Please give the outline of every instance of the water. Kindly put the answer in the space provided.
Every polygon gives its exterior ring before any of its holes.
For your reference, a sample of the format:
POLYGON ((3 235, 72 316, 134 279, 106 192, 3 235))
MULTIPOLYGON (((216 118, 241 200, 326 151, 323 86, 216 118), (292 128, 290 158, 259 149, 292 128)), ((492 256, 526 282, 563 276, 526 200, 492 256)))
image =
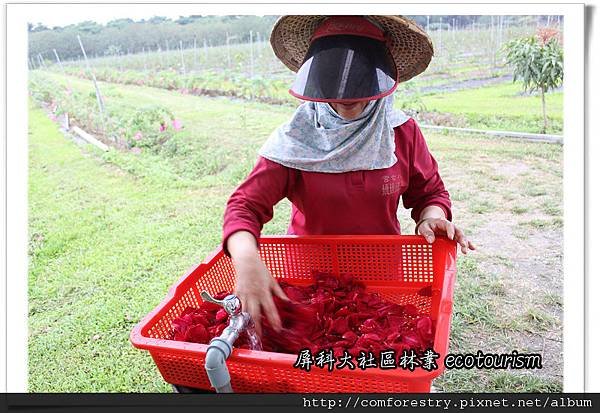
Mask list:
POLYGON ((262 344, 260 338, 256 332, 254 326, 249 326, 247 329, 247 333, 249 338, 250 344, 250 348, 251 350, 262 351, 262 344))

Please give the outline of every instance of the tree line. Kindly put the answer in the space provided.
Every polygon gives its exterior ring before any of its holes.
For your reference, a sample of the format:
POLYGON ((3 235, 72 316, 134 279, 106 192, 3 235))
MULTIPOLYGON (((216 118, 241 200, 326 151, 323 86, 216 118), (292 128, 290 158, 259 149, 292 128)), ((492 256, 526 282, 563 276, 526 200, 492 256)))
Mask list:
POLYGON ((104 25, 91 21, 87 21, 62 27, 48 28, 41 24, 29 24, 29 57, 35 60, 39 53, 44 59, 55 60, 53 49, 55 49, 62 60, 73 60, 83 55, 76 35, 80 36, 88 57, 143 52, 141 51, 177 50, 182 42, 185 49, 192 47, 196 39, 196 47, 213 46, 225 44, 228 35, 231 43, 244 43, 250 40, 250 31, 254 32, 254 42, 258 31, 263 39, 271 30, 277 16, 188 16, 173 20, 163 17, 156 17, 146 20, 134 21, 130 19, 120 19, 111 21, 104 25))
MULTIPOLYGON (((116 19, 103 25, 92 21, 87 21, 62 27, 49 28, 40 23, 29 23, 29 57, 35 60, 39 54, 43 59, 54 60, 54 48, 62 60, 73 60, 83 56, 77 38, 78 34, 81 38, 88 56, 99 56, 138 53, 143 51, 172 50, 179 48, 181 41, 184 48, 197 47, 224 45, 228 38, 231 43, 245 43, 250 41, 250 31, 254 33, 253 40, 257 41, 257 34, 263 40, 267 37, 278 16, 206 16, 190 15, 174 19, 158 16, 137 21, 130 19, 116 19)), ((416 21, 422 28, 438 29, 461 28, 477 25, 493 25, 493 16, 421 16, 408 16, 416 21)), ((510 24, 529 16, 504 16, 505 24, 510 24)), ((534 16, 544 22, 551 16, 534 16)))

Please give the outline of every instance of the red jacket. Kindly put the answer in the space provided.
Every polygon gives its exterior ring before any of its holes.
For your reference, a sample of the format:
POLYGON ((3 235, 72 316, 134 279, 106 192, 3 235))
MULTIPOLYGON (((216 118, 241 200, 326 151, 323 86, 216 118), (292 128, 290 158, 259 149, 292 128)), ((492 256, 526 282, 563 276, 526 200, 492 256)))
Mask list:
POLYGON ((284 198, 288 198, 292 204, 291 220, 287 234, 307 235, 400 234, 400 226, 396 215, 401 195, 405 209, 412 208, 411 217, 418 222, 422 210, 428 205, 438 205, 445 211, 447 219, 451 220, 451 202, 438 171, 437 163, 429 151, 421 131, 414 120, 410 120, 395 128, 396 147, 395 152, 398 162, 391 167, 386 169, 340 173, 307 172, 287 167, 261 157, 249 175, 229 198, 224 216, 223 237, 223 248, 228 255, 226 244, 229 236, 239 230, 250 231, 258 240, 263 225, 272 218, 274 205, 284 198))

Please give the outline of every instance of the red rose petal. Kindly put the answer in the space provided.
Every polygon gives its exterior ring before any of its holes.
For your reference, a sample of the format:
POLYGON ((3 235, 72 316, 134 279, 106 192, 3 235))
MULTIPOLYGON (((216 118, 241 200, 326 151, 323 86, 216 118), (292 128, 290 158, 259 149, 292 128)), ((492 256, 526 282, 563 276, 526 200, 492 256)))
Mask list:
POLYGON ((185 337, 185 341, 193 342, 198 343, 206 343, 208 340, 208 333, 205 327, 201 324, 196 325, 189 328, 185 337))
POLYGON ((328 331, 331 333, 342 335, 348 330, 348 319, 346 318, 341 317, 332 321, 331 325, 328 331))
POLYGON ((409 316, 416 316, 419 312, 417 308, 417 307, 412 304, 406 304, 403 309, 405 314, 409 316))
MULTIPOLYGON (((305 286, 298 286, 281 281, 280 286, 292 302, 285 301, 274 296, 274 301, 282 321, 283 331, 276 333, 264 316, 254 322, 262 322, 263 330, 262 344, 264 351, 271 351, 296 354, 303 348, 308 348, 315 354, 322 349, 334 349, 335 355, 340 356, 346 350, 355 357, 362 351, 376 353, 385 349, 392 349, 400 353, 403 349, 413 349, 420 351, 433 346, 435 326, 430 317, 419 313, 418 308, 412 304, 401 305, 384 300, 379 294, 367 291, 364 283, 356 281, 348 274, 337 276, 322 272, 318 272, 313 275, 314 284, 305 286)), ((217 305, 202 302, 199 309, 188 307, 172 322, 172 339, 191 342, 208 343, 212 338, 220 335, 229 323, 228 314, 217 305)), ((234 345, 240 348, 250 348, 248 336, 244 331, 234 345)), ((430 295, 431 287, 424 287, 417 293, 422 296, 430 295)), ((222 300, 228 292, 220 292, 214 296, 222 300)))
POLYGON ((216 320, 217 322, 221 322, 228 319, 228 313, 223 309, 221 309, 217 311, 216 316, 216 320))

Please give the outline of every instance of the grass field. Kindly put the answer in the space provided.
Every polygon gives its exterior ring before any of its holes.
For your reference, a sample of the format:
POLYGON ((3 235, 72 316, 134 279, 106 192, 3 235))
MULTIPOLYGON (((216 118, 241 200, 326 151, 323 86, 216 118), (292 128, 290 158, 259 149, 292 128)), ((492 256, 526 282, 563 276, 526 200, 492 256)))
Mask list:
MULTIPOLYGON (((539 94, 532 94, 524 93, 520 82, 508 82, 496 85, 450 92, 445 92, 428 95, 421 97, 426 110, 452 114, 465 120, 466 126, 477 127, 484 129, 508 130, 540 133, 543 123, 541 98, 539 94)), ((549 122, 549 128, 547 133, 562 133, 563 127, 563 92, 554 92, 546 94, 546 109, 549 122)))
MULTIPOLYGON (((164 298, 170 285, 220 243, 223 208, 230 193, 251 168, 258 148, 274 127, 288 118, 293 108, 215 98, 196 97, 145 87, 102 84, 108 102, 135 105, 157 102, 167 105, 186 126, 178 142, 166 143, 163 151, 138 153, 114 151, 104 155, 87 146, 81 147, 64 137, 39 107, 30 106, 29 129, 29 257, 29 392, 138 392, 169 391, 148 354, 133 348, 127 338, 132 327, 164 298)), ((506 352, 543 353, 544 369, 534 372, 461 370, 448 372, 434 383, 442 391, 561 391, 562 383, 562 146, 497 140, 463 135, 426 133, 427 138, 453 200, 455 220, 479 246, 479 252, 459 259, 450 352, 506 352)), ((291 206, 284 201, 277 206, 274 220, 267 224, 264 234, 285 233, 291 206)), ((408 211, 398 211, 404 233, 413 232, 408 211)))

